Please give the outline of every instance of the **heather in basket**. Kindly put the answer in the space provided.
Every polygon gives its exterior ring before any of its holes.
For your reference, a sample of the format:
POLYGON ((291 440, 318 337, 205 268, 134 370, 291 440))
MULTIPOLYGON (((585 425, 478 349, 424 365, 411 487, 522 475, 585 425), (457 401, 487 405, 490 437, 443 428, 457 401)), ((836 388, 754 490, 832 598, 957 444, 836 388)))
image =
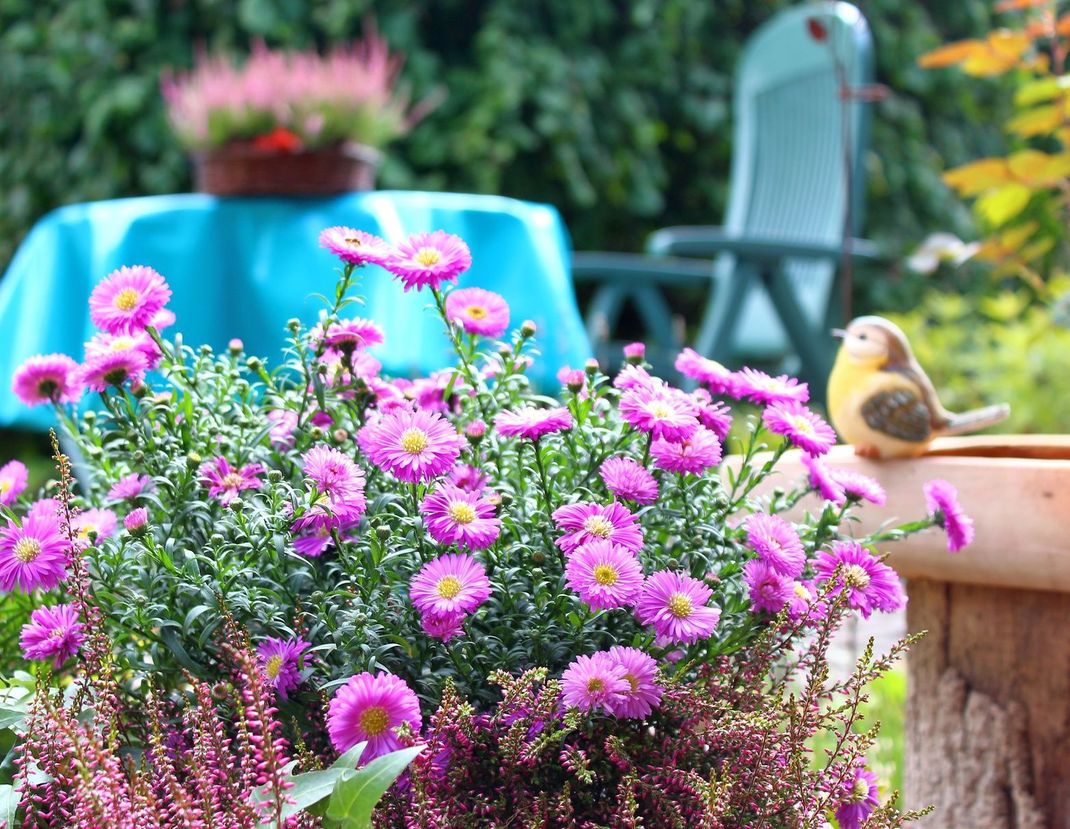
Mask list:
POLYGON ((29 825, 97 826, 110 809, 139 815, 138 826, 368 825, 344 793, 356 774, 389 766, 383 786, 412 762, 375 811, 374 825, 385 827, 826 826, 895 826, 904 821, 865 763, 876 731, 859 725, 865 686, 899 655, 865 654, 850 678, 830 680, 825 658, 830 635, 848 615, 894 611, 906 600, 883 543, 940 524, 958 550, 973 534, 951 488, 939 481, 927 487, 929 517, 870 537, 852 536, 851 511, 885 497, 877 482, 825 463, 834 433, 807 405, 806 384, 748 369, 736 373, 686 350, 676 366, 696 387, 687 392, 649 374, 640 343, 628 347, 625 370, 610 378, 594 364, 561 368, 558 396, 539 395, 525 374, 538 355, 535 325, 512 320, 504 298, 464 281, 472 256, 463 240, 442 232, 418 233, 394 246, 358 229, 335 227, 319 238, 340 260, 338 281, 317 321, 291 320, 283 362, 275 369, 233 340, 223 354, 181 343, 165 277, 146 267, 121 268, 101 281, 89 300, 96 333, 79 359, 52 354, 29 360, 14 377, 15 392, 29 405, 52 405, 83 462, 54 489, 32 494, 17 461, 0 470, 0 582, 7 617, 19 620, 3 645, 8 669, 36 672, 34 694, 21 696, 14 780, 29 825), (426 297, 456 349, 457 365, 418 379, 386 378, 376 357, 391 345, 357 299, 361 280, 391 280, 426 297), (781 456, 802 451, 807 478, 775 477, 781 456), (816 757, 810 750, 815 735, 832 733, 835 749, 816 757), (218 796, 205 798, 204 780, 217 780, 218 796), (206 753, 209 731, 223 741, 206 753))

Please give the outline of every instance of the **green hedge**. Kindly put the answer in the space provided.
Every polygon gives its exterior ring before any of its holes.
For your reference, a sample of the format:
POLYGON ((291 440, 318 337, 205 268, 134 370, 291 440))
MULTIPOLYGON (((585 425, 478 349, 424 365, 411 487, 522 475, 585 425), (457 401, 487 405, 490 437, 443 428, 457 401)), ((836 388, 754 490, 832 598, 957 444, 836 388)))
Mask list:
MULTIPOLYGON (((391 44, 409 54, 405 73, 419 97, 443 86, 449 93, 440 107, 396 148, 381 176, 381 185, 500 193, 558 204, 579 248, 639 249, 649 230, 666 223, 715 222, 723 210, 729 154, 731 73, 747 34, 784 4, 783 0, 576 0, 318 0, 0 0, 0 182, 0 264, 38 216, 62 203, 127 195, 187 190, 189 169, 166 124, 156 85, 162 67, 189 65, 193 46, 244 48, 256 36, 273 45, 309 46, 350 38, 374 15, 391 44)), ((925 73, 914 66, 915 56, 945 39, 982 32, 989 24, 988 0, 935 4, 904 0, 873 0, 864 4, 877 40, 881 79, 897 91, 878 107, 870 169, 869 227, 872 235, 907 248, 932 229, 968 230, 968 215, 938 181, 940 168, 1000 148, 998 124, 1006 96, 991 83, 968 79, 954 72, 925 73)), ((897 277, 872 282, 862 304, 908 305, 915 286, 897 277)))

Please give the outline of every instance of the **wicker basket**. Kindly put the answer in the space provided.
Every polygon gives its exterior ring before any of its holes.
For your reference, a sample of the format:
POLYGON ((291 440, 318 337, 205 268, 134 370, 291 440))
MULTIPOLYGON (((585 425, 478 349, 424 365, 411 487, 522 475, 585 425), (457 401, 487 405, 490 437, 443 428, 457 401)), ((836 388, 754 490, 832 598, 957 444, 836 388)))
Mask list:
POLYGON ((226 196, 275 195, 331 195, 349 191, 373 189, 380 155, 375 149, 360 144, 348 144, 316 150, 289 153, 258 150, 246 144, 233 144, 193 155, 196 191, 226 196))

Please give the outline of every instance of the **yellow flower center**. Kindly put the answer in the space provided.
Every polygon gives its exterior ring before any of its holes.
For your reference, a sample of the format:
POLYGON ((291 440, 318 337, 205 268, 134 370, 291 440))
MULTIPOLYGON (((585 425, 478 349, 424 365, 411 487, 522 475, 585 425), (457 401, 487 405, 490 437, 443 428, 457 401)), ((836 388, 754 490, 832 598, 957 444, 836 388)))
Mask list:
POLYGON ((13 487, 13 481, 6 479, 0 481, 0 496, 6 495, 13 487))
POLYGON ((86 523, 80 527, 77 533, 79 539, 84 540, 88 539, 90 533, 99 533, 99 528, 95 525, 91 523, 86 523))
POLYGON ((856 564, 852 564, 845 567, 844 574, 844 583, 849 587, 865 590, 869 587, 871 580, 869 573, 862 567, 856 564))
POLYGON ((114 298, 113 303, 116 308, 122 311, 129 311, 135 308, 139 299, 139 294, 134 288, 125 288, 118 292, 114 298))
POLYGON ((791 423, 795 430, 805 435, 813 435, 815 431, 814 426, 811 421, 801 416, 796 416, 791 419, 791 423))
POLYGON ((602 679, 595 677, 588 680, 587 686, 587 691, 590 693, 599 693, 604 692, 606 688, 605 683, 602 679))
POLYGON ((454 598, 461 592, 462 586, 461 582, 455 576, 449 575, 440 579, 436 585, 436 591, 440 597, 448 600, 454 598))
POLYGON ((441 252, 434 248, 426 247, 420 249, 416 254, 414 258, 417 263, 426 266, 432 266, 436 264, 441 260, 442 256, 441 252))
POLYGON ((649 412, 651 416, 659 420, 663 420, 669 418, 672 414, 672 409, 668 404, 662 401, 656 401, 649 406, 649 412))
POLYGON ((613 525, 605 516, 593 515, 584 520, 584 530, 592 535, 602 538, 608 538, 611 534, 613 530, 613 525))
POLYGON ((22 563, 26 564, 32 562, 39 556, 42 551, 42 545, 37 539, 29 537, 25 537, 20 539, 14 544, 13 553, 16 559, 22 563))
POLYGON ((354 236, 344 237, 344 242, 349 245, 358 247, 362 245, 362 240, 358 237, 354 236))
POLYGON ((612 586, 617 582, 619 577, 615 568, 607 564, 600 564, 594 567, 593 572, 594 579, 599 585, 608 586, 612 586))
POLYGON ((474 508, 469 504, 465 502, 453 502, 448 509, 448 514, 455 523, 465 525, 472 523, 476 518, 476 513, 474 508))
POLYGON ((810 593, 804 585, 800 583, 794 583, 794 592, 797 598, 809 600, 811 597, 810 593))
POLYGON ((625 674, 624 679, 630 684, 630 689, 633 694, 637 692, 639 688, 639 684, 637 678, 633 674, 627 673, 629 674, 625 674))
POLYGON ((65 629, 58 627, 50 631, 49 637, 52 639, 62 639, 65 637, 66 633, 65 629))
POLYGON ((244 481, 244 480, 240 474, 236 472, 231 472, 224 476, 221 481, 221 486, 226 489, 236 489, 240 488, 244 481))
POLYGON ((125 336, 117 336, 108 346, 109 351, 114 352, 124 351, 133 349, 136 344, 132 338, 125 336))
POLYGON ((269 680, 273 680, 277 678, 281 670, 283 662, 283 657, 277 654, 270 657, 267 661, 265 667, 265 672, 269 680))
POLYGON ((853 803, 859 803, 865 800, 869 794, 869 784, 863 777, 857 777, 854 782, 851 799, 853 803))
POLYGON ((671 615, 679 619, 685 619, 691 615, 693 611, 693 607, 691 599, 686 595, 679 593, 675 593, 670 598, 667 604, 667 608, 671 615))
POLYGON ((359 717, 360 726, 364 733, 368 737, 376 737, 386 731, 390 723, 390 719, 386 709, 381 706, 373 706, 364 710, 359 717))
POLYGON ((484 307, 476 305, 466 307, 466 313, 469 318, 476 320, 482 320, 488 315, 488 311, 484 307))
POLYGON ((420 429, 413 428, 407 430, 401 435, 400 444, 402 450, 411 455, 417 455, 424 451, 428 445, 429 439, 427 433, 420 429))

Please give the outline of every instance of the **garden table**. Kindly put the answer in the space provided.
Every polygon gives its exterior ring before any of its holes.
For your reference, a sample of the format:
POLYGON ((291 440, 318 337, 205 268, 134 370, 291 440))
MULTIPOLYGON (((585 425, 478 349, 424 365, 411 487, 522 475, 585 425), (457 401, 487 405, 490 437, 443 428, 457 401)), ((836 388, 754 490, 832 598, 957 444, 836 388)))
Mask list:
MULTIPOLYGON (((854 468, 879 480, 887 491, 887 504, 860 509, 859 535, 925 512, 922 484, 933 478, 945 478, 958 489, 964 510, 975 520, 976 538, 970 548, 949 555, 942 532, 933 530, 879 547, 907 583, 907 630, 928 632, 909 652, 904 795, 907 808, 937 807, 919 826, 1012 829, 1070 828, 1070 497, 1070 436, 994 436, 938 439, 922 458, 877 463, 855 457, 850 447, 835 447, 828 458, 833 466, 854 468)), ((793 478, 806 474, 797 459, 789 455, 780 470, 793 478)))
MULTIPOLYGON (((295 316, 312 323, 323 305, 313 294, 332 294, 338 264, 318 243, 318 233, 327 226, 343 224, 375 233, 396 242, 415 232, 441 229, 462 236, 472 249, 473 265, 459 280, 460 286, 480 286, 503 294, 511 306, 513 327, 530 318, 538 326, 537 345, 544 356, 533 366, 533 379, 544 388, 556 387, 554 376, 562 365, 580 366, 591 354, 569 277, 569 239, 554 207, 495 196, 421 192, 373 191, 323 198, 221 198, 203 194, 182 194, 94 202, 61 207, 42 218, 19 247, 0 286, 0 427, 43 429, 53 424, 52 414, 43 407, 31 410, 21 405, 9 389, 15 367, 32 354, 62 352, 81 360, 84 342, 94 333, 86 304, 93 285, 120 265, 148 264, 166 277, 174 292, 170 305, 186 343, 223 349, 233 336, 243 340, 247 353, 266 357, 273 366, 280 360, 287 320, 295 316)), ((365 270, 359 291, 368 304, 350 309, 351 314, 372 317, 385 328, 386 344, 373 351, 388 374, 425 374, 451 364, 448 342, 426 292, 406 292, 379 267, 365 270)))

